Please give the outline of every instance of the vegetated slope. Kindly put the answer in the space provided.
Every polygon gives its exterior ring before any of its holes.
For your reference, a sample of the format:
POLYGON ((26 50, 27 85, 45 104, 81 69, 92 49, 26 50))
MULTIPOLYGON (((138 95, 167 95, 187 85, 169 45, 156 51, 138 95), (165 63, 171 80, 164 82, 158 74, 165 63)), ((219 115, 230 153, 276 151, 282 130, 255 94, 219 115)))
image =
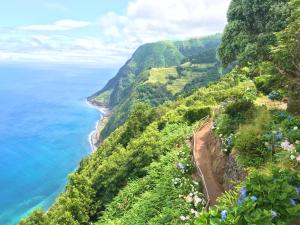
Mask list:
POLYGON ((141 101, 145 102, 153 106, 157 106, 169 100, 173 100, 179 95, 200 87, 219 79, 222 71, 219 69, 219 65, 216 54, 220 41, 220 35, 215 35, 209 37, 176 42, 166 41, 143 45, 134 53, 132 58, 121 68, 119 72, 102 90, 89 98, 108 104, 114 110, 108 123, 101 133, 102 138, 106 137, 125 121, 130 111, 136 102, 141 101))
POLYGON ((292 0, 287 5, 287 1, 232 1, 229 11, 229 23, 224 34, 220 54, 222 61, 226 64, 235 60, 255 83, 259 93, 255 102, 249 99, 236 99, 222 104, 222 108, 215 116, 215 133, 222 139, 224 153, 230 158, 234 158, 247 174, 246 180, 236 186, 234 190, 226 193, 220 198, 218 206, 210 208, 209 212, 202 212, 196 224, 300 224, 300 121, 298 117, 300 110, 299 72, 300 58, 299 50, 300 42, 300 0, 292 0), (278 21, 267 16, 269 13, 283 19, 278 21), (280 31, 275 34, 269 31, 269 27, 273 31, 280 31), (265 95, 274 103, 270 104, 265 95), (247 38, 247 34, 251 34, 251 38, 247 38), (287 102, 287 112, 284 107, 287 102), (232 36, 233 28, 236 33, 232 36), (261 32, 256 32, 259 27, 261 32), (250 15, 248 13, 255 9, 250 15))
MULTIPOLYGON (((280 32, 273 36, 276 40, 262 47, 270 53, 268 58, 248 58, 239 62, 239 57, 229 58, 221 54, 222 61, 230 63, 234 60, 239 65, 219 81, 204 88, 194 89, 172 102, 156 107, 143 103, 135 104, 124 124, 120 126, 106 138, 97 152, 81 162, 77 171, 71 175, 69 184, 48 212, 36 211, 20 224, 131 224, 226 224, 230 225, 259 224, 299 224, 300 206, 300 121, 297 115, 299 108, 297 87, 286 86, 299 77, 299 24, 300 0, 292 0, 289 4, 290 16, 285 27, 275 30, 280 32), (205 212, 202 207, 205 203, 201 189, 201 184, 192 180, 193 167, 191 160, 190 148, 186 141, 199 120, 209 114, 213 117, 215 135, 222 141, 222 153, 230 166, 223 169, 223 177, 229 184, 232 171, 243 169, 247 179, 231 183, 234 188, 224 193, 218 201, 218 205, 205 212), (286 101, 288 97, 289 112, 270 105, 262 106, 260 100, 266 96, 273 101, 286 101)), ((265 1, 244 1, 232 0, 231 12, 239 18, 237 22, 242 24, 251 17, 246 13, 254 13, 253 27, 277 21, 270 17, 263 17, 264 21, 257 15, 263 15, 272 10, 277 12, 273 15, 285 15, 286 1, 271 0, 265 1)), ((171 80, 179 78, 178 67, 193 67, 196 63, 189 59, 180 66, 159 68, 146 68, 135 81, 130 94, 139 94, 134 89, 143 84, 161 84, 173 94, 183 92, 182 86, 174 87, 171 80)), ((253 44, 260 48, 254 40, 261 37, 261 33, 253 33, 253 39, 243 39, 243 35, 234 40, 226 40, 223 45, 229 52, 233 50, 244 56, 243 50, 249 49, 255 54, 250 48, 253 44), (243 45, 236 45, 235 41, 242 41, 243 45)), ((238 25, 235 31, 237 35, 252 31, 252 27, 238 25)), ((229 19, 229 26, 235 26, 237 21, 229 19)), ((231 32, 227 30, 224 37, 231 32)), ((261 26, 262 31, 267 28, 261 26)))
MULTIPOLYGON (((153 43, 143 45, 136 50, 131 59, 127 61, 114 78, 110 80, 106 86, 100 91, 92 96, 91 97, 96 97, 101 100, 104 99, 108 106, 113 107, 120 103, 120 101, 126 98, 132 85, 140 73, 147 69, 152 68, 167 67, 180 65, 182 60, 192 56, 198 55, 200 51, 205 51, 209 49, 214 49, 215 51, 220 42, 220 35, 216 35, 205 38, 193 39, 185 41, 179 41, 175 42, 169 41, 164 41, 153 43), (104 94, 105 98, 101 98, 104 94)), ((215 58, 216 54, 212 57, 215 58)))
POLYGON ((35 224, 35 221, 40 221, 39 224, 86 224, 97 221, 101 224, 185 224, 184 219, 193 221, 202 209, 205 202, 201 189, 201 184, 192 180, 193 169, 189 147, 186 140, 190 138, 193 127, 202 118, 210 114, 210 109, 216 106, 226 99, 251 95, 256 92, 254 85, 244 76, 239 73, 233 73, 220 82, 196 91, 191 95, 164 106, 154 108, 142 103, 136 105, 126 122, 116 130, 105 140, 96 153, 81 162, 80 166, 76 172, 70 176, 70 181, 65 190, 46 214, 38 210, 20 224, 35 224))

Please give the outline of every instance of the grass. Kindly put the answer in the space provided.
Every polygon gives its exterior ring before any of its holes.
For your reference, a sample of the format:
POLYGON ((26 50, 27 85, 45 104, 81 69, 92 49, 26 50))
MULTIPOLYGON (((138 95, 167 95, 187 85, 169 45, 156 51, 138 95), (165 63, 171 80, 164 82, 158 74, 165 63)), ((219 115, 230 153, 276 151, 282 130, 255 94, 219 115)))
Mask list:
POLYGON ((259 106, 263 106, 263 105, 267 107, 268 109, 272 109, 285 110, 287 109, 287 103, 281 102, 283 101, 272 100, 270 99, 266 96, 262 96, 258 98, 257 98, 255 102, 255 104, 259 106))
POLYGON ((167 90, 168 90, 173 94, 175 94, 181 91, 185 86, 188 82, 188 80, 186 79, 177 79, 173 81, 172 84, 167 85, 167 90))
POLYGON ((168 77, 172 75, 177 77, 178 76, 177 71, 175 67, 170 67, 168 68, 154 68, 149 71, 149 77, 147 83, 153 83, 166 84, 168 81, 169 80, 168 77))
POLYGON ((103 103, 107 104, 110 96, 112 92, 112 90, 110 90, 103 92, 103 93, 96 97, 96 100, 103 103))

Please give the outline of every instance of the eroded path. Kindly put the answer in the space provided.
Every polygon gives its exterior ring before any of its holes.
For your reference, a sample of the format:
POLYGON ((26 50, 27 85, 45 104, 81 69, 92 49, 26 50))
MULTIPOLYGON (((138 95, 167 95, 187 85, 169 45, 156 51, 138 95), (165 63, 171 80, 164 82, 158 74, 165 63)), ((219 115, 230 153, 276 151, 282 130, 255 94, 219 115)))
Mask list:
POLYGON ((210 201, 210 205, 215 205, 216 203, 216 199, 222 194, 223 190, 222 186, 219 183, 217 179, 214 175, 213 173, 212 162, 213 158, 211 156, 210 151, 208 147, 208 141, 210 137, 212 130, 212 122, 208 122, 196 133, 195 134, 195 139, 194 158, 196 165, 197 166, 201 169, 207 189, 208 194, 210 201))

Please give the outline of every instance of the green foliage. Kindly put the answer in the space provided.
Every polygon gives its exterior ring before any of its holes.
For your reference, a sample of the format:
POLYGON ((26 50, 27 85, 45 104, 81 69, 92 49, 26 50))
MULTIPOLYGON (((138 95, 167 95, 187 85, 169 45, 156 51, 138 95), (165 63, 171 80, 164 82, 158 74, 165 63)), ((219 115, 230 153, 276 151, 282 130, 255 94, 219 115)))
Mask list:
POLYGON ((137 86, 137 93, 136 98, 140 101, 145 102, 152 106, 157 106, 162 104, 170 100, 174 100, 174 96, 170 91, 166 89, 166 87, 161 85, 155 84, 150 84, 144 85, 146 84, 142 84, 137 86))
POLYGON ((273 57, 272 61, 274 62, 277 68, 279 68, 279 72, 284 75, 290 77, 300 77, 300 69, 299 65, 300 59, 300 28, 299 30, 300 22, 300 0, 294 0, 290 2, 290 7, 292 10, 292 14, 291 19, 292 21, 283 31, 276 34, 277 35, 278 45, 272 48, 273 57))
POLYGON ((271 120, 271 116, 268 110, 264 108, 258 108, 253 120, 251 120, 246 124, 242 125, 237 132, 234 143, 234 148, 238 155, 238 160, 240 164, 248 166, 253 165, 259 165, 265 161, 267 157, 273 154, 266 147, 263 141, 262 136, 268 124, 271 120))
POLYGON ((132 111, 129 115, 127 122, 124 129, 125 129, 120 136, 118 143, 122 144, 125 148, 129 142, 132 138, 136 137, 143 132, 148 125, 152 122, 153 122, 156 117, 156 112, 150 106, 145 104, 146 103, 139 103, 135 105, 132 111))
POLYGON ((280 90, 275 90, 271 92, 270 92, 268 96, 269 99, 273 100, 277 100, 279 101, 283 99, 284 95, 284 93, 280 90))
POLYGON ((270 75, 262 75, 255 78, 254 81, 256 85, 257 89, 265 94, 269 94, 274 88, 274 87, 278 86, 278 83, 280 80, 278 76, 270 75))
MULTIPOLYGON (((108 207, 108 209, 101 219, 97 224, 144 224, 184 224, 184 221, 179 220, 181 215, 185 215, 190 217, 192 222, 196 215, 191 213, 191 209, 198 210, 202 208, 202 202, 190 203, 185 201, 185 197, 192 193, 195 199, 202 199, 203 197, 201 193, 194 193, 196 189, 199 188, 197 183, 193 183, 188 170, 175 169, 179 161, 183 166, 187 166, 190 161, 189 153, 190 149, 186 145, 175 149, 164 157, 157 163, 152 163, 148 169, 148 175, 142 179, 129 183, 126 188, 122 190, 120 194, 112 202, 108 207)), ((182 129, 174 124, 170 127, 166 128, 166 131, 171 128, 182 129)))
MULTIPOLYGON (((185 116, 187 112, 197 112, 192 120, 202 117, 198 113, 214 107, 224 101, 235 98, 246 98, 256 87, 244 76, 242 71, 236 70, 229 75, 224 77, 222 81, 200 89, 189 96, 156 108, 151 107, 145 104, 138 104, 123 125, 119 127, 105 139, 101 146, 93 155, 82 161, 77 171, 69 177, 70 181, 65 190, 59 197, 51 208, 44 215, 51 225, 70 224, 90 224, 98 221, 103 224, 141 224, 141 221, 148 221, 148 224, 184 224, 195 219, 195 215, 200 212, 204 203, 200 188, 192 181, 191 176, 193 169, 190 154, 190 148, 186 146, 186 141, 190 136, 194 124, 185 116), (192 196, 194 202, 189 202, 192 196), (198 203, 194 205, 195 198, 198 203)), ((27 222, 34 221, 34 216, 28 218, 27 222)))
POLYGON ((292 0, 290 3, 290 7, 292 11, 291 22, 284 31, 276 33, 277 37, 278 45, 274 46, 272 50, 272 61, 279 74, 280 74, 286 79, 288 79, 288 86, 289 96, 288 111, 292 113, 300 115, 300 83, 299 85, 300 77, 300 67, 299 65, 300 59, 300 5, 300 0, 292 0))
POLYGON ((171 100, 175 100, 176 96, 179 96, 183 93, 192 92, 190 91, 206 85, 210 82, 218 80, 221 76, 218 70, 218 63, 212 64, 195 64, 187 63, 189 64, 184 64, 177 67, 163 68, 152 68, 143 72, 140 79, 134 82, 131 89, 130 94, 125 101, 114 107, 112 116, 103 130, 101 135, 104 139, 106 137, 119 126, 124 123, 134 104, 139 101, 145 102, 152 106, 156 106, 161 105, 171 100))
POLYGON ((223 108, 223 113, 222 113, 216 117, 213 128, 214 132, 218 135, 222 142, 223 146, 223 151, 229 154, 232 149, 234 144, 235 134, 241 123, 245 123, 248 119, 249 121, 253 115, 254 105, 252 101, 247 98, 242 98, 238 99, 231 100, 227 102, 224 102, 221 108, 223 108))
POLYGON ((219 54, 223 64, 232 66, 236 63, 247 66, 235 68, 219 82, 209 83, 219 79, 222 73, 215 53, 220 41, 220 35, 180 42, 165 41, 141 46, 113 79, 102 90, 91 97, 106 103, 113 108, 113 114, 102 134, 106 139, 95 153, 82 161, 79 168, 70 176, 68 185, 48 212, 37 211, 19 224, 71 225, 106 224, 116 225, 161 224, 193 224, 200 213, 197 223, 210 225, 219 224, 241 225, 250 224, 288 224, 300 215, 300 177, 298 172, 292 169, 300 169, 300 121, 286 112, 270 111, 263 107, 255 107, 253 102, 257 96, 257 88, 264 93, 274 95, 274 91, 280 90, 287 84, 294 82, 291 91, 289 108, 299 109, 299 89, 298 85, 299 61, 299 0, 292 0, 289 7, 286 0, 232 0, 228 14, 229 21, 223 36, 219 54), (245 168, 254 167, 245 181, 239 194, 237 190, 226 192, 219 200, 219 205, 211 208, 209 212, 202 211, 205 202, 200 184, 192 180, 193 169, 190 148, 186 143, 197 121, 210 114, 212 108, 215 116, 214 127, 215 132, 220 138, 227 154, 234 148, 233 156, 245 168), (281 170, 269 168, 268 164, 290 169, 281 170), (287 82, 282 79, 282 74, 290 78, 287 82), (255 78, 254 82, 248 78, 255 78))
POLYGON ((290 224, 298 218, 300 214, 300 204, 298 204, 300 197, 299 193, 297 192, 300 182, 300 174, 292 170, 280 170, 276 168, 271 170, 271 174, 261 174, 257 171, 250 174, 244 184, 245 186, 241 188, 238 194, 232 194, 231 198, 227 201, 228 197, 226 196, 222 197, 218 206, 210 209, 208 213, 205 212, 201 215, 197 224, 223 225, 227 224, 230 225, 234 224, 238 225, 251 224, 268 224, 266 225, 276 224, 281 225, 286 224, 290 224), (235 199, 235 204, 232 206, 232 199, 235 199))
POLYGON ((39 210, 35 210, 28 218, 21 220, 19 224, 22 225, 44 225, 49 223, 47 219, 47 217, 44 212, 45 211, 39 210))
POLYGON ((216 52, 220 43, 221 35, 214 35, 208 37, 183 41, 163 41, 144 45, 138 48, 129 61, 123 66, 115 77, 109 81, 107 85, 100 91, 91 96, 89 99, 95 98, 103 103, 105 103, 112 109, 112 115, 101 133, 102 140, 104 139, 117 128, 125 122, 133 106, 136 102, 143 101, 153 106, 157 106, 163 104, 168 101, 174 100, 176 96, 206 85, 210 82, 220 79, 219 63, 217 63, 216 52), (186 67, 181 67, 182 61, 193 64, 186 67))
POLYGON ((252 101, 245 99, 241 99, 228 104, 225 109, 225 113, 232 117, 235 117, 240 115, 246 112, 251 109, 254 105, 252 101))
MULTIPOLYGON (((129 61, 123 66, 115 77, 100 91, 94 94, 91 98, 98 96, 104 92, 111 91, 111 94, 108 102, 110 107, 114 107, 124 101, 130 93, 132 86, 136 80, 138 80, 142 72, 150 68, 156 68, 169 67, 179 65, 183 59, 199 54, 199 52, 206 51, 207 48, 212 49, 216 49, 220 42, 220 35, 204 38, 173 42, 169 41, 163 41, 155 43, 146 44, 138 48, 129 61)), ((214 62, 216 62, 215 58, 214 62)))
POLYGON ((184 116, 185 120, 186 120, 191 124, 192 124, 200 120, 205 117, 210 115, 211 109, 208 107, 191 107, 193 108, 189 108, 187 112, 185 112, 184 116))
POLYGON ((239 0, 232 0, 228 12, 228 24, 225 29, 222 39, 222 42, 219 50, 219 54, 222 62, 225 67, 231 63, 236 61, 245 66, 248 62, 257 63, 264 60, 269 59, 270 50, 269 48, 276 43, 276 38, 273 33, 283 30, 288 24, 288 18, 290 14, 290 10, 288 6, 288 0, 260 0, 256 1, 252 0, 247 1, 239 0))

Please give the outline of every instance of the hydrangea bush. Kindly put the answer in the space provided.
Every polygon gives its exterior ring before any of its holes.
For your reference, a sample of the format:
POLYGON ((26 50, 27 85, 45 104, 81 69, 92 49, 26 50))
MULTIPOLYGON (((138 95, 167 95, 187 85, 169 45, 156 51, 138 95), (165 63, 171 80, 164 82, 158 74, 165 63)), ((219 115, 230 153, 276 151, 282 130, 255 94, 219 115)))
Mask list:
POLYGON ((217 207, 213 207, 207 212, 203 212, 200 216, 197 223, 202 225, 206 224, 213 225, 229 225, 236 224, 240 225, 249 224, 261 224, 270 225, 274 224, 278 225, 289 224, 300 217, 300 174, 292 170, 280 170, 277 168, 273 168, 271 174, 260 174, 256 171, 251 173, 240 189, 236 190, 235 203, 233 204, 229 201, 220 198, 221 205, 220 203, 217 207))

